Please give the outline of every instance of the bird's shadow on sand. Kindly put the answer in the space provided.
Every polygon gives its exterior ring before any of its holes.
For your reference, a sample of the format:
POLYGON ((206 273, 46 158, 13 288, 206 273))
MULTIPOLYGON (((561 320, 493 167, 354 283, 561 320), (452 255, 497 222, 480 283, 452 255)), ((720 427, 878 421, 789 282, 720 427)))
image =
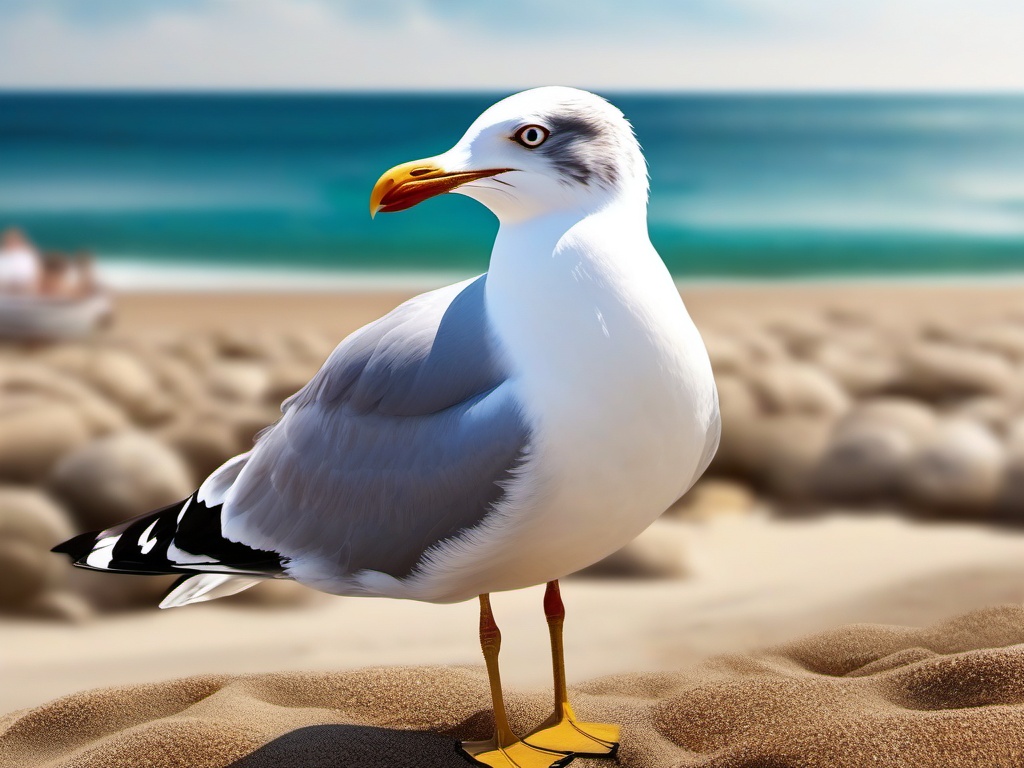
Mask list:
POLYGON ((245 757, 230 764, 227 768, 382 768, 469 768, 470 763, 456 751, 458 743, 454 738, 429 732, 400 730, 368 726, 331 724, 303 727, 287 733, 266 744, 245 757))

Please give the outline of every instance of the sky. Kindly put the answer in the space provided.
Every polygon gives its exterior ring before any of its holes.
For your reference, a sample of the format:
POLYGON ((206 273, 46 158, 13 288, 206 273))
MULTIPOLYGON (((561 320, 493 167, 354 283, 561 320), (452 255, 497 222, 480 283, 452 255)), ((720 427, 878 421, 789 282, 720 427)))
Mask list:
POLYGON ((604 90, 794 91, 1024 91, 1024 0, 508 0, 0 0, 0 89, 37 89, 510 90, 544 84, 560 84, 604 90))

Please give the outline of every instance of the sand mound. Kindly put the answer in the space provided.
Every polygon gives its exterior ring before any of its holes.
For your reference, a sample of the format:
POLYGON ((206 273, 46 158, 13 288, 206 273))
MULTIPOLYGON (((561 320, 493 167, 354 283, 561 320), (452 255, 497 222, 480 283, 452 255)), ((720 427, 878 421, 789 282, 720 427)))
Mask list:
MULTIPOLYGON (((874 625, 847 626, 757 654, 718 657, 690 670, 667 674, 627 675, 601 679, 575 688, 575 708, 585 719, 619 721, 624 727, 619 763, 630 766, 773 766, 1018 766, 1024 758, 1024 606, 988 608, 927 629, 874 625)), ((329 766, 465 766, 454 750, 455 738, 481 738, 490 730, 486 682, 482 668, 378 668, 348 673, 203 676, 157 684, 85 692, 0 718, 0 764, 13 768, 143 766, 154 768, 325 768, 329 766)), ((548 693, 521 694, 507 693, 514 727, 525 731, 547 713, 548 693)))

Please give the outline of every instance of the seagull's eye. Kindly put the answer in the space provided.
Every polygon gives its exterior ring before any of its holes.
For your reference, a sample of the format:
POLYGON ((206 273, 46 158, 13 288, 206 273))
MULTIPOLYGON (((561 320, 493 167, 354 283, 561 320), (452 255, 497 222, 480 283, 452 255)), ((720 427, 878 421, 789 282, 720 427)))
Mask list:
POLYGON ((527 125, 520 128, 514 135, 514 140, 523 146, 529 148, 534 148, 540 146, 550 136, 550 131, 545 127, 538 125, 527 125))

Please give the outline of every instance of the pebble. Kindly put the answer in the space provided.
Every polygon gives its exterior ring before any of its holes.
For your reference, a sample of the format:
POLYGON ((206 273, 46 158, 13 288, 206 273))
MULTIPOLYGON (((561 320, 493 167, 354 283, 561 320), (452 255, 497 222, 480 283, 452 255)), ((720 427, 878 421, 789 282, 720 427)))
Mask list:
POLYGON ((186 417, 154 434, 160 441, 175 451, 189 465, 194 485, 198 485, 209 475, 226 461, 238 453, 238 442, 234 427, 225 421, 215 418, 199 419, 186 417))
POLYGON ((845 412, 850 406, 849 396, 825 373, 810 364, 798 362, 768 362, 752 370, 748 379, 752 391, 760 403, 762 412, 772 414, 781 413, 815 415, 835 417, 845 412))
POLYGON ((698 481, 682 498, 664 514, 668 517, 675 517, 691 520, 709 520, 725 516, 745 515, 754 511, 758 506, 757 497, 749 486, 741 482, 709 477, 705 477, 698 481))
POLYGON ((816 493, 822 498, 839 501, 869 501, 891 499, 900 491, 902 478, 915 451, 915 437, 895 424, 862 419, 857 419, 840 426, 833 435, 821 460, 815 469, 812 481, 816 493))
POLYGON ((0 481, 34 484, 42 481, 60 459, 84 445, 91 439, 90 431, 76 409, 67 403, 34 394, 8 395, 0 399, 0 481))
POLYGON ((940 423, 933 436, 910 461, 905 474, 904 484, 909 500, 929 509, 981 514, 993 506, 999 494, 1006 463, 1005 449, 990 429, 976 422, 960 418, 951 418, 940 423))
POLYGON ((173 411, 172 405, 159 386, 155 377, 139 358, 124 350, 116 348, 79 346, 62 348, 58 346, 44 358, 54 368, 76 376, 84 383, 90 386, 116 404, 137 424, 149 426, 158 424, 167 419, 173 411))
POLYGON ((743 379, 734 375, 716 375, 716 379, 722 423, 722 434, 720 444, 709 468, 709 473, 717 475, 745 475, 750 469, 749 453, 746 449, 745 439, 750 424, 760 418, 760 407, 751 389, 743 379))
MULTIPOLYGON (((785 311, 752 325, 746 315, 723 316, 720 326, 702 327, 717 380, 723 423, 722 444, 706 476, 665 517, 692 521, 748 513, 759 505, 758 496, 846 503, 897 502, 944 514, 1024 516, 1024 322, 1010 317, 966 325, 958 315, 918 323, 879 319, 869 310, 815 312, 785 311)), ((3 505, 13 491, 0 487, 0 576, 28 593, 45 584, 18 609, 40 616, 75 617, 86 603, 104 610, 156 604, 170 580, 76 574, 71 592, 36 569, 38 555, 73 529, 98 529, 182 498, 227 458, 251 448, 254 435, 280 417, 279 404, 305 384, 341 339, 308 327, 262 336, 244 328, 210 333, 126 333, 104 336, 93 344, 69 344, 33 350, 0 349, 0 482, 48 488, 70 514, 36 490, 33 502, 44 533, 33 538, 3 536, 3 505)), ((645 536, 597 566, 593 573, 676 576, 686 571, 678 531, 655 526, 652 540, 645 536)), ((294 585, 274 585, 244 593, 240 601, 278 600, 268 595, 288 592, 294 585)))
POLYGON ((913 345, 907 352, 904 361, 904 368, 896 385, 902 391, 926 400, 936 401, 974 395, 987 395, 1006 396, 1020 390, 1019 382, 1012 366, 1004 358, 989 352, 956 346, 942 342, 925 342, 913 345))
POLYGON ((165 506, 188 496, 196 488, 191 473, 180 456, 153 437, 132 431, 94 440, 65 456, 55 468, 49 479, 49 486, 56 498, 63 501, 82 530, 100 530, 139 514, 165 506))
POLYGON ((37 490, 27 488, 0 486, 0 612, 26 612, 47 593, 66 587, 69 566, 62 558, 50 552, 51 548, 72 535, 73 527, 67 516, 53 501, 37 490))
POLYGON ((222 360, 210 365, 207 374, 210 391, 215 396, 230 402, 261 402, 269 394, 270 378, 264 365, 246 360, 222 360))

